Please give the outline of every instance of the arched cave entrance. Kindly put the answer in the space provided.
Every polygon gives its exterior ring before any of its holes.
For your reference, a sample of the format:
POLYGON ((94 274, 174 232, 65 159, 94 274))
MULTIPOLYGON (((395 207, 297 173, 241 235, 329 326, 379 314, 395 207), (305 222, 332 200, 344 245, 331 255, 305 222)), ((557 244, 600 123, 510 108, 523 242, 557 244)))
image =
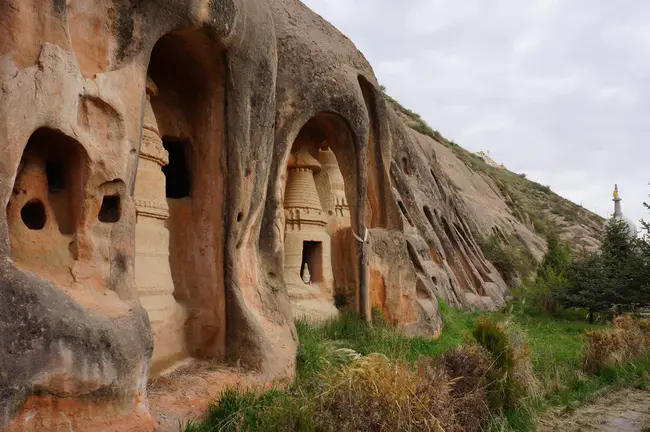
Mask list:
POLYGON ((295 315, 317 320, 337 314, 334 299, 339 307, 356 303, 358 280, 356 261, 356 247, 350 224, 356 213, 356 199, 354 192, 357 180, 354 145, 350 130, 346 122, 338 115, 323 113, 315 116, 303 126, 293 144, 287 166, 285 189, 283 206, 285 215, 284 262, 284 274, 295 315))
POLYGON ((70 269, 77 257, 78 244, 75 234, 82 219, 83 199, 84 189, 88 173, 88 155, 79 142, 57 130, 42 127, 36 130, 28 140, 20 162, 13 190, 7 207, 7 211, 12 257, 17 266, 54 281, 61 286, 69 286, 73 282, 70 269))
POLYGON ((223 272, 223 243, 222 220, 224 191, 225 71, 225 52, 198 30, 181 30, 162 37, 153 48, 148 72, 147 93, 144 110, 143 134, 134 195, 137 213, 135 274, 140 300, 149 314, 154 338, 154 350, 151 369, 153 375, 185 357, 222 359, 225 354, 225 296, 223 272))

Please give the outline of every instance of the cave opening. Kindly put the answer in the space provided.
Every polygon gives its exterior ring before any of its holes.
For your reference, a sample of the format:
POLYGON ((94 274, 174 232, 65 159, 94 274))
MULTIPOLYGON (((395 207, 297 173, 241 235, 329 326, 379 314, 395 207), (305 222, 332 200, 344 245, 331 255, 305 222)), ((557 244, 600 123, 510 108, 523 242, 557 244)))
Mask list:
POLYGON ((312 308, 312 302, 302 302, 303 296, 299 294, 304 289, 303 274, 305 263, 309 268, 312 281, 318 283, 318 292, 313 293, 321 303, 323 316, 328 312, 331 317, 339 312, 334 306, 334 299, 345 297, 347 305, 354 305, 356 300, 357 270, 355 264, 356 252, 350 232, 356 201, 355 188, 350 186, 356 184, 356 167, 353 144, 349 128, 340 116, 321 112, 303 125, 294 140, 286 167, 283 202, 285 221, 284 244, 284 278, 290 294, 290 298, 298 311, 312 308))
POLYGON ((225 142, 225 74, 228 54, 220 44, 198 29, 185 29, 169 33, 160 38, 153 48, 147 73, 147 90, 144 110, 143 135, 134 193, 137 215, 135 276, 140 300, 150 317, 154 340, 154 349, 151 370, 154 376, 171 365, 188 357, 221 361, 226 356, 226 326, 223 231, 225 174, 223 166, 225 142))
POLYGON ((88 154, 79 142, 60 131, 46 127, 42 127, 35 130, 27 141, 20 161, 9 201, 6 209, 12 258, 17 265, 36 274, 44 275, 62 286, 69 286, 74 282, 69 269, 77 258, 71 251, 71 245, 78 241, 74 235, 78 228, 84 211, 84 190, 89 164, 88 154))
POLYGON ((48 184, 48 191, 51 193, 57 193, 63 191, 65 188, 65 172, 63 164, 59 161, 49 160, 46 163, 46 176, 48 184))
POLYGON ((27 228, 31 230, 42 230, 46 223, 46 217, 45 208, 42 202, 38 199, 32 199, 23 206, 21 210, 21 219, 27 228))
POLYGON ((102 203, 100 209, 98 216, 98 221, 105 223, 115 223, 119 221, 121 216, 121 201, 119 195, 108 195, 103 197, 102 203))
POLYGON ((166 179, 165 189, 167 198, 176 199, 184 198, 190 196, 190 175, 187 157, 187 152, 190 145, 188 141, 184 140, 179 140, 167 137, 163 137, 163 147, 168 152, 169 162, 162 169, 166 179))
POLYGON ((310 274, 310 282, 318 283, 323 281, 323 258, 322 253, 323 251, 322 242, 318 241, 303 241, 301 269, 301 277, 304 273, 306 265, 310 274))

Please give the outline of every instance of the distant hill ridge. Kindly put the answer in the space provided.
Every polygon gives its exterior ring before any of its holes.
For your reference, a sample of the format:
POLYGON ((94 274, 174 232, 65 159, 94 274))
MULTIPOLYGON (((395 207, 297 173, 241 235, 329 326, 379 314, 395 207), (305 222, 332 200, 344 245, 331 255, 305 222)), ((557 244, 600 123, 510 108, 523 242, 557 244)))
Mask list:
POLYGON ((464 200, 471 218, 475 220, 480 235, 489 236, 499 227, 519 237, 534 256, 540 257, 544 250, 543 240, 551 230, 557 229, 561 238, 575 250, 594 250, 598 248, 599 233, 604 221, 602 217, 575 203, 553 192, 549 187, 528 179, 525 174, 517 174, 500 165, 494 167, 478 155, 468 151, 456 143, 447 139, 439 132, 430 127, 420 115, 406 108, 386 93, 384 89, 386 99, 406 125, 419 134, 429 137, 443 170, 464 200), (476 182, 485 181, 507 207, 511 217, 501 214, 503 209, 492 202, 486 206, 485 200, 476 195, 476 182), (488 228, 485 219, 491 220, 495 226, 488 228), (459 170, 458 163, 462 163, 467 170, 459 170), (522 228, 526 229, 529 233, 522 232, 522 228))

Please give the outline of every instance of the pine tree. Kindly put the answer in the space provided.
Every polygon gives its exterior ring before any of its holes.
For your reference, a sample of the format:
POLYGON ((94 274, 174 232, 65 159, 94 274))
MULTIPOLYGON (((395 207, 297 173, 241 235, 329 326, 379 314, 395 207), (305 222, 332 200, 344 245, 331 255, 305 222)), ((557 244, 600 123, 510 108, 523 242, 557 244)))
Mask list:
MULTIPOLYGON (((638 242, 642 257, 642 267, 639 271, 641 272, 641 278, 643 282, 642 290, 644 298, 646 304, 650 304, 650 222, 646 222, 645 220, 640 220, 642 236, 637 240, 638 242)), ((644 207, 650 211, 650 204, 643 202, 644 207)))
MULTIPOLYGON (((650 222, 646 222, 645 220, 641 220, 641 224, 642 230, 644 233, 644 237, 646 241, 646 244, 650 239, 650 222)), ((645 208, 649 210, 650 212, 650 204, 645 202, 643 204, 645 208)))
POLYGON ((627 223, 617 218, 612 218, 608 221, 604 231, 601 247, 601 259, 605 276, 603 293, 608 300, 622 308, 628 308, 643 301, 639 297, 641 286, 639 270, 642 265, 640 251, 634 237, 630 237, 627 223))
POLYGON ((588 254, 585 258, 572 263, 567 272, 569 284, 559 295, 562 302, 566 307, 576 307, 588 309, 591 322, 594 313, 610 309, 617 304, 620 311, 624 308, 631 309, 637 306, 645 306, 650 304, 650 284, 648 284, 648 256, 645 251, 650 249, 647 244, 636 238, 629 235, 628 225, 622 220, 612 217, 606 223, 601 240, 601 249, 599 253, 588 254))
POLYGON ((611 306, 611 304, 607 299, 605 277, 605 273, 600 255, 596 253, 589 253, 583 259, 575 261, 570 265, 568 272, 569 283, 562 292, 556 294, 564 306, 570 308, 583 308, 588 310, 590 323, 593 323, 593 316, 595 312, 603 310, 611 306))

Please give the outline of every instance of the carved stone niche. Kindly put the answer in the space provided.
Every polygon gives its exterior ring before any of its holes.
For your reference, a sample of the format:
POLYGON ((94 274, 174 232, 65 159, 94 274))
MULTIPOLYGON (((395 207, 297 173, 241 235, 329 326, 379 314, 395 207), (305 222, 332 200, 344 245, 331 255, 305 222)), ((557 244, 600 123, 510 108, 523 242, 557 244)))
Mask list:
POLYGON ((87 173, 88 158, 86 152, 78 142, 58 131, 41 127, 32 134, 24 150, 10 200, 7 209, 12 257, 17 266, 51 280, 61 287, 67 287, 74 284, 71 270, 78 258, 78 241, 76 234, 80 221, 83 203, 83 191, 87 173))
POLYGON ((293 306, 295 316, 307 316, 313 319, 324 319, 338 313, 333 303, 332 289, 334 282, 331 264, 331 240, 328 231, 328 216, 323 210, 314 177, 321 169, 320 164, 306 149, 302 149, 290 157, 285 194, 284 205, 286 225, 285 234, 285 254, 284 269, 285 279, 293 306), (303 280, 308 269, 310 276, 308 281, 303 280))
POLYGON ((151 371, 153 375, 177 361, 187 357, 187 353, 184 334, 184 327, 187 315, 184 307, 175 300, 174 293, 175 288, 170 263, 170 235, 167 224, 170 215, 166 195, 166 177, 161 169, 169 163, 168 154, 163 145, 151 104, 151 99, 156 93, 154 81, 148 80, 144 111, 143 130, 134 194, 137 218, 135 230, 136 243, 135 256, 135 268, 136 284, 140 301, 149 314, 154 340, 154 348, 151 371))

